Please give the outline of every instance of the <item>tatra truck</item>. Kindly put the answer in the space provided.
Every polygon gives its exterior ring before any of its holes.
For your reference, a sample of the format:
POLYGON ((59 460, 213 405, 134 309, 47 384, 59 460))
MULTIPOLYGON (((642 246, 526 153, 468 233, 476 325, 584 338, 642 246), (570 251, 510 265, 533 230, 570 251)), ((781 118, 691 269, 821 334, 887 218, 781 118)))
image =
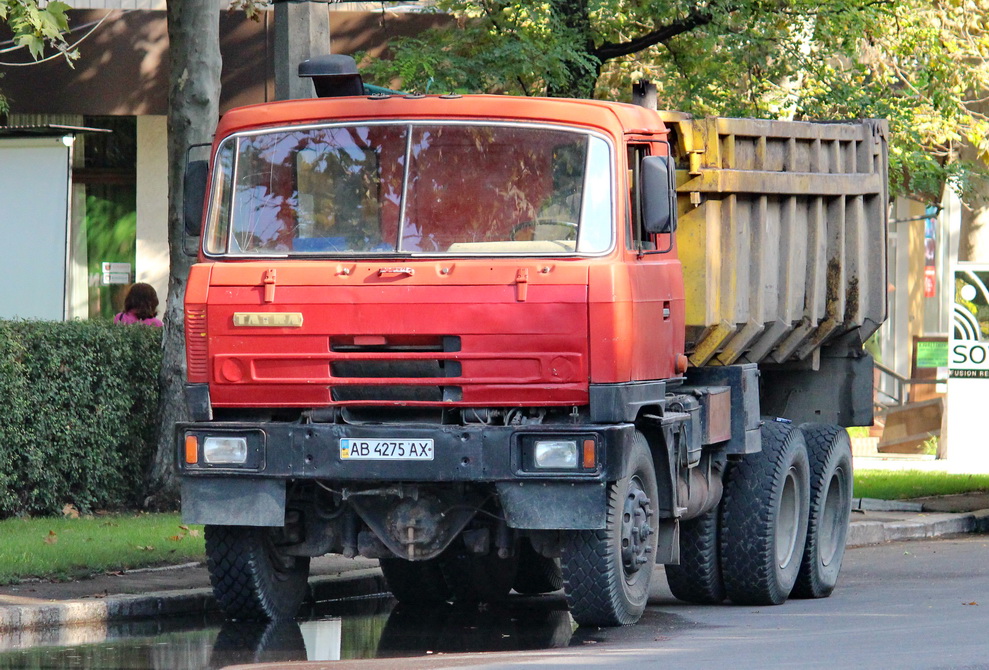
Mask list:
POLYGON ((368 93, 351 59, 331 55, 302 63, 299 76, 313 77, 317 98, 252 105, 223 114, 208 155, 186 165, 186 227, 199 238, 198 259, 189 273, 184 306, 189 420, 176 426, 176 447, 184 520, 204 525, 208 567, 217 601, 228 618, 293 618, 307 597, 310 559, 327 554, 376 558, 396 600, 413 606, 489 602, 562 589, 575 622, 591 626, 631 625, 643 614, 654 575, 664 574, 675 597, 692 603, 781 604, 789 597, 826 598, 837 582, 851 513, 852 457, 846 427, 872 424, 874 362, 862 345, 886 317, 887 124, 879 119, 832 123, 706 118, 598 100, 368 93))

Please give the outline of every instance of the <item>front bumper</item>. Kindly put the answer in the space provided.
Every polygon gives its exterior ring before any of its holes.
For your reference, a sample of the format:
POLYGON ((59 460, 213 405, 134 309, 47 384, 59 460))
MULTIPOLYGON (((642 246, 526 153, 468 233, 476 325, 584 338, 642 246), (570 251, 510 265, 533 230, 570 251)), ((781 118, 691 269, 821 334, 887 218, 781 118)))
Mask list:
POLYGON ((197 422, 177 425, 178 467, 179 475, 191 477, 218 476, 345 481, 444 482, 492 482, 521 480, 614 481, 621 470, 621 458, 636 431, 633 424, 601 425, 469 426, 365 425, 271 422, 249 423, 197 422), (536 439, 594 439, 596 443, 595 468, 560 471, 526 469, 524 452, 527 442, 536 439), (341 459, 340 440, 345 438, 376 440, 434 440, 434 460, 363 460, 341 459), (185 454, 186 436, 196 436, 201 444, 206 437, 225 436, 243 436, 248 438, 250 454, 245 465, 209 464, 202 462, 188 463, 185 454))
POLYGON ((284 523, 286 481, 290 480, 318 480, 332 483, 333 488, 364 488, 389 484, 489 483, 497 490, 509 527, 525 529, 591 529, 604 527, 607 504, 607 483, 618 478, 636 431, 633 424, 602 425, 568 424, 521 426, 352 425, 346 424, 266 422, 196 422, 177 425, 178 471, 182 479, 183 519, 190 523, 230 525, 279 526, 284 523), (534 471, 525 451, 534 439, 562 439, 595 440, 595 467, 572 470, 534 471), (356 460, 340 458, 340 439, 434 440, 434 460, 356 460), (185 445, 187 436, 197 437, 200 446, 207 436, 247 437, 250 452, 244 466, 206 464, 201 456, 190 464, 185 445))

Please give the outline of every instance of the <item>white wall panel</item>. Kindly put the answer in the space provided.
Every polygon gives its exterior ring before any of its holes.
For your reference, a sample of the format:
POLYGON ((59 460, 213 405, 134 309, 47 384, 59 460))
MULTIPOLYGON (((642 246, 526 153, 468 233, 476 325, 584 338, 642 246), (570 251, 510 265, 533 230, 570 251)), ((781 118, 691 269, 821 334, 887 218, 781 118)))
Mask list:
POLYGON ((67 230, 69 210, 68 193, 70 150, 59 137, 0 139, 0 266, 3 270, 5 289, 0 292, 0 318, 29 318, 62 320, 65 312, 67 230))

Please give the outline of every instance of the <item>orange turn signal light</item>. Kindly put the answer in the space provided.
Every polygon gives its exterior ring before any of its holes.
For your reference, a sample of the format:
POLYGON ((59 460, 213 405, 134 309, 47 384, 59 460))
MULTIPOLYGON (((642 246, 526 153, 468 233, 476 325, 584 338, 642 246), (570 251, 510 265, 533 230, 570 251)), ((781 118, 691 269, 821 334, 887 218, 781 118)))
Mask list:
POLYGON ((591 439, 586 439, 583 441, 582 460, 582 468, 587 469, 593 469, 596 465, 596 457, 595 440, 591 439))
POLYGON ((185 462, 188 464, 196 464, 198 461, 198 455, 199 451, 198 446, 198 440, 196 436, 192 435, 187 435, 185 439, 185 462))

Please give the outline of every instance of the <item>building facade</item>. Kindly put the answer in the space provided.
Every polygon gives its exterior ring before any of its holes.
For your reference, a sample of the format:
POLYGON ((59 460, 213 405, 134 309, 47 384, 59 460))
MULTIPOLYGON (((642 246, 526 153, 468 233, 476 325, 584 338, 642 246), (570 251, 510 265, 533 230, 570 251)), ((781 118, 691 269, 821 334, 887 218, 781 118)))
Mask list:
MULTIPOLYGON (((53 181, 70 179, 67 219, 61 254, 50 234, 43 249, 52 250, 43 258, 32 258, 33 267, 45 266, 52 274, 64 262, 65 290, 63 318, 109 317, 121 308, 125 287, 134 280, 153 284, 163 302, 167 291, 169 256, 167 237, 167 100, 169 67, 167 27, 163 0, 84 0, 71 3, 69 44, 76 44, 81 57, 71 66, 58 57, 35 65, 26 50, 15 50, 0 36, 0 88, 11 109, 0 130, 0 193, 19 193, 28 210, 64 186, 53 181), (32 177, 27 183, 12 159, 16 144, 25 142, 11 128, 40 128, 53 125, 94 128, 111 132, 51 133, 50 142, 72 136, 69 174, 32 177)), ((223 65, 219 109, 274 100, 274 11, 263 11, 256 22, 237 11, 222 11, 220 25, 223 65)), ((443 20, 439 15, 405 11, 395 3, 327 3, 332 53, 380 53, 389 37, 416 33, 443 20)), ((0 209, 0 230, 13 230, 23 225, 23 217, 10 207, 0 209)), ((52 317, 51 308, 35 314, 21 307, 0 305, 0 317, 52 317)), ((27 250, 0 247, 0 261, 10 268, 27 250)))

